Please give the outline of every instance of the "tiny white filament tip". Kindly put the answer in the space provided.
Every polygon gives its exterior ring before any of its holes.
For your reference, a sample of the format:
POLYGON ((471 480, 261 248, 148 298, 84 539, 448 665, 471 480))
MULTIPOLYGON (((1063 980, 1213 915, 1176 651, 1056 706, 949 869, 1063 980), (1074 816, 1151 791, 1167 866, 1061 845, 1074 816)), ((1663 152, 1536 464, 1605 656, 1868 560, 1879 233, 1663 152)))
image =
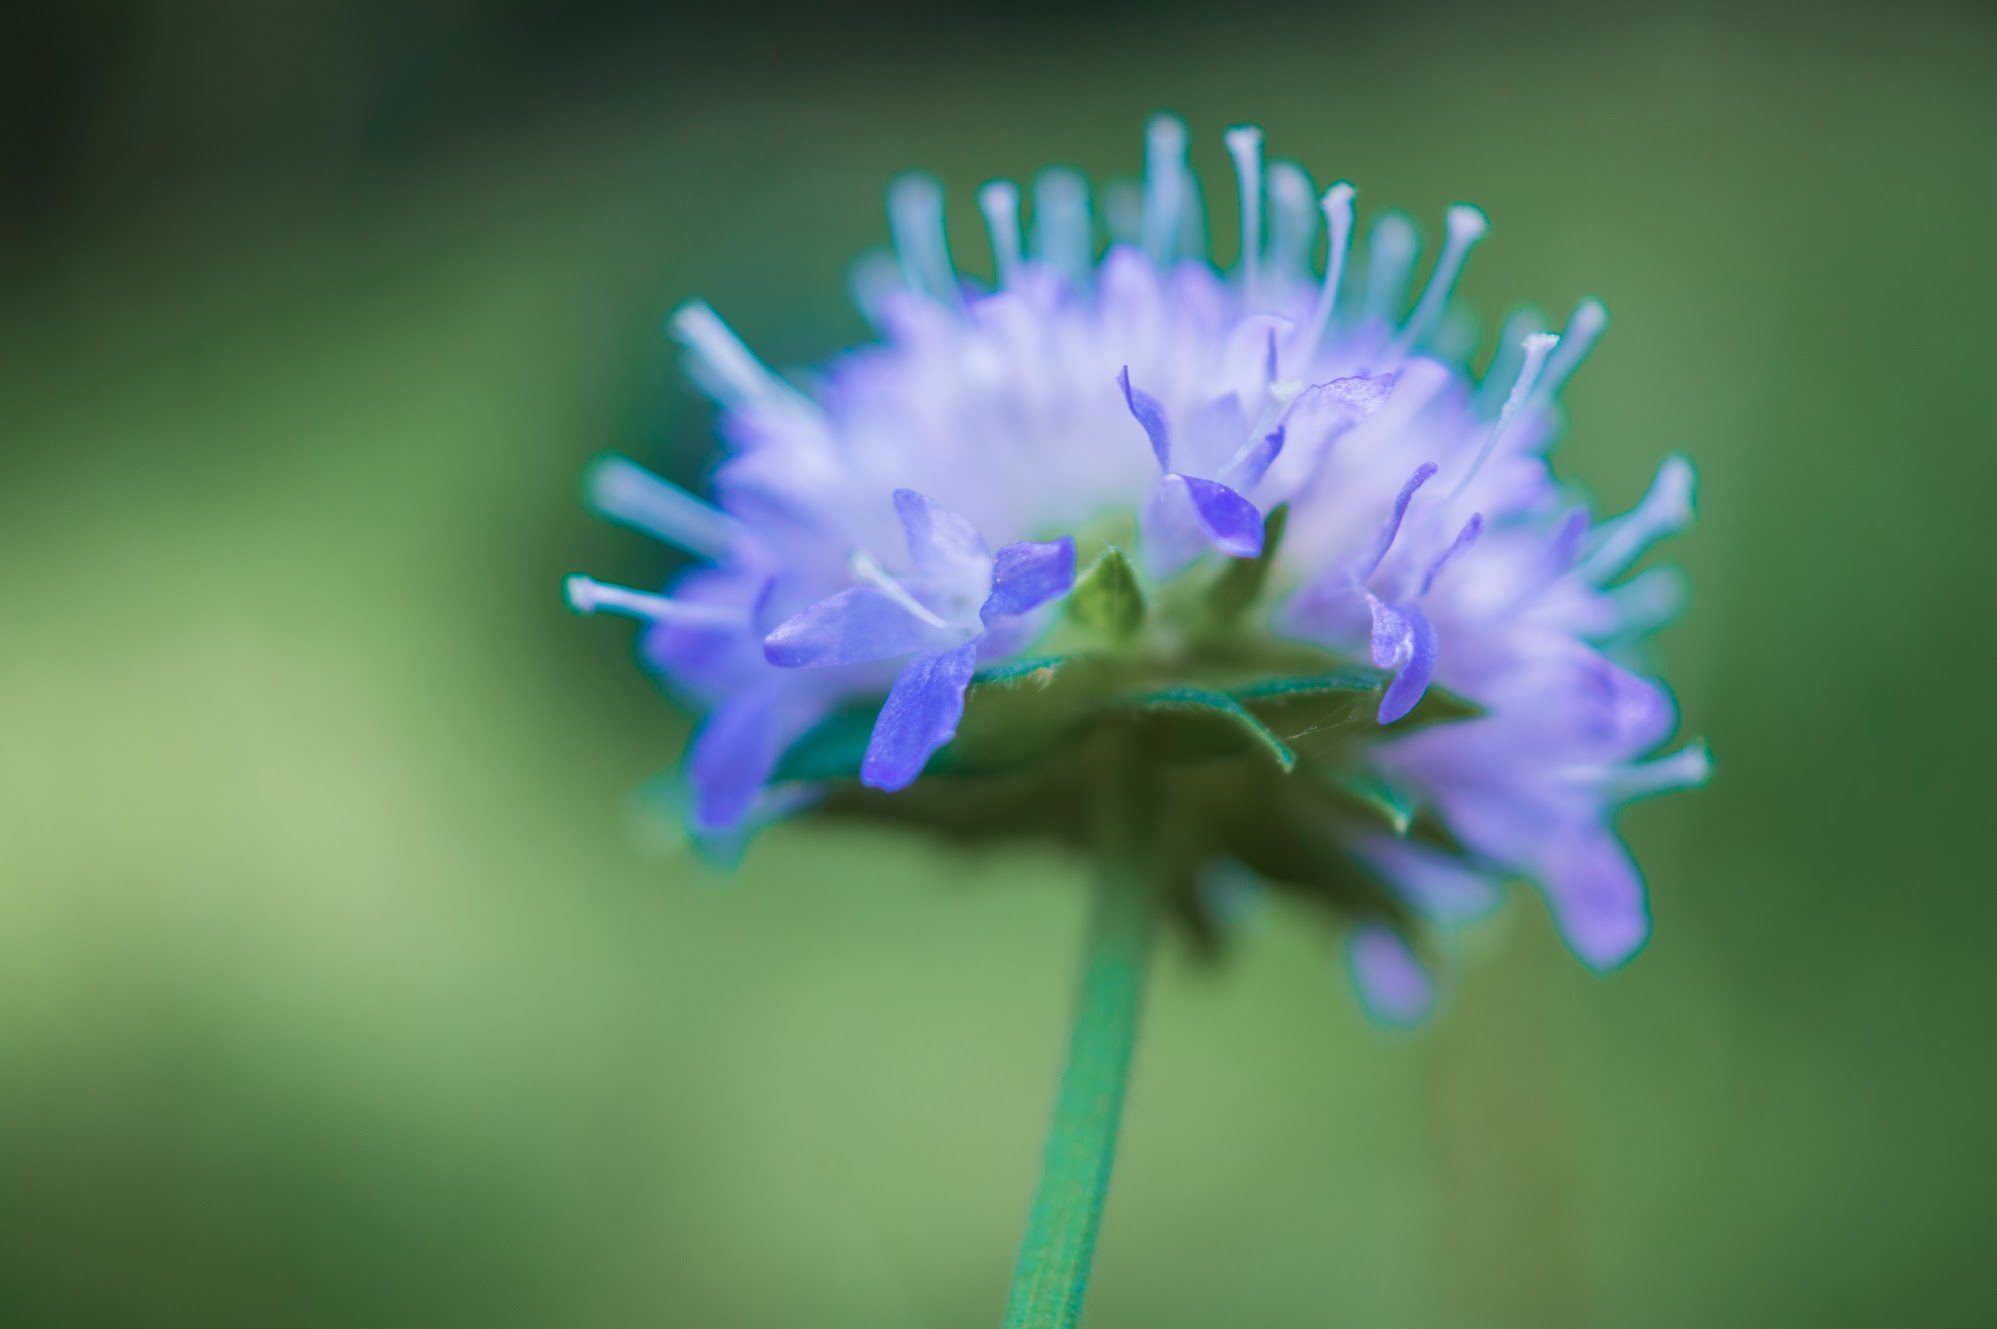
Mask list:
POLYGON ((982 187, 977 198, 991 238, 997 284, 1002 288, 1014 285, 1022 253, 1022 241, 1019 216, 1020 192, 1011 181, 995 180, 982 187))
POLYGON ((1468 205, 1455 205, 1446 216, 1444 243, 1424 292, 1394 343, 1397 352, 1406 353, 1427 337, 1442 316, 1471 248, 1489 231, 1488 220, 1481 210, 1468 205))
POLYGON ((1338 182, 1323 194, 1320 204, 1327 226, 1327 249, 1324 281, 1306 333, 1299 344, 1295 362, 1300 370, 1306 370, 1317 352, 1333 317, 1345 268, 1355 217, 1354 207, 1355 189, 1349 182, 1338 182))
POLYGON ((1233 160, 1239 181, 1240 193, 1241 238, 1240 265, 1243 274, 1245 301, 1251 309, 1257 305, 1262 198, 1262 131, 1256 126, 1238 126, 1227 131, 1224 137, 1226 147, 1233 160))
POLYGON ((1463 492, 1479 472, 1502 438, 1531 392, 1550 353, 1560 342, 1560 337, 1545 332, 1527 335, 1523 344, 1523 363, 1497 419, 1489 431, 1469 467, 1452 489, 1450 496, 1452 500, 1463 492))
POLYGON ((574 611, 584 614, 610 612, 678 627, 703 628, 728 628, 747 625, 746 613, 741 607, 687 602, 598 581, 584 575, 571 575, 564 580, 564 595, 574 611))
POLYGON ((1562 348, 1550 362, 1540 380, 1539 391, 1542 397, 1550 398, 1559 392, 1591 351, 1607 327, 1609 319, 1607 309, 1600 301, 1590 298, 1578 303, 1562 333, 1562 348))
POLYGON ((1187 129, 1176 117, 1162 114, 1154 117, 1146 126, 1146 162, 1142 201, 1139 239, 1145 255, 1162 268, 1177 256, 1188 192, 1186 157, 1187 129))
POLYGON ((909 287, 940 301, 953 303, 958 299, 957 278, 949 256, 944 226, 944 205, 942 188, 933 177, 912 173, 899 178, 890 185, 888 204, 891 235, 909 287))

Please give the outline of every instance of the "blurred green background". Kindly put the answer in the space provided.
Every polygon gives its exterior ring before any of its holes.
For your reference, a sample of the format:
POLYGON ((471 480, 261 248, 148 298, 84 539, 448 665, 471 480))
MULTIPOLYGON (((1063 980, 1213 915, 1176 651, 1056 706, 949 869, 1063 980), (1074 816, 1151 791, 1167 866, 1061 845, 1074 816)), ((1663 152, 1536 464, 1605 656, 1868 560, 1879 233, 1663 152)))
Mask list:
POLYGON ((703 406, 677 380, 662 315, 698 292, 776 362, 808 361, 861 335, 843 294, 847 258, 882 239, 881 186, 913 164, 941 173, 968 257, 975 185, 1061 159, 1098 173, 1135 170, 1146 113, 1181 111, 1211 182, 1224 125, 1259 119, 1277 151, 1432 221, 1456 198, 1485 204, 1495 226, 1466 283, 1481 308, 1602 295, 1617 324, 1574 388, 1564 465, 1609 507, 1628 504, 1665 450, 1689 450, 1703 470, 1701 525, 1673 548, 1698 596, 1660 654, 1720 772, 1706 793, 1636 807, 1626 825, 1655 888, 1656 940, 1628 970, 1602 981, 1567 959, 1529 896, 1478 935, 1437 1020, 1409 1037, 1365 1025, 1316 926, 1276 909, 1219 971, 1164 953, 1090 1307, 1092 1326, 1579 1326, 1976 1324, 1992 1322, 1992 873, 1977 836, 1991 796, 1991 315, 1997 31, 1987 11, 1916 4, 1753 17, 1726 5, 1542 8, 1428 5, 661 11, 614 5, 179 2, 51 8, 6 20, 0 410, 0 1313, 4 1324, 932 1326, 996 1324, 1049 1098, 1082 902, 1077 868, 1055 858, 969 858, 863 831, 778 830, 721 879, 630 819, 630 791, 671 762, 685 727, 628 662, 628 628, 566 615, 558 576, 657 577, 657 551, 582 511, 579 467, 613 448, 692 480, 709 445, 703 406))

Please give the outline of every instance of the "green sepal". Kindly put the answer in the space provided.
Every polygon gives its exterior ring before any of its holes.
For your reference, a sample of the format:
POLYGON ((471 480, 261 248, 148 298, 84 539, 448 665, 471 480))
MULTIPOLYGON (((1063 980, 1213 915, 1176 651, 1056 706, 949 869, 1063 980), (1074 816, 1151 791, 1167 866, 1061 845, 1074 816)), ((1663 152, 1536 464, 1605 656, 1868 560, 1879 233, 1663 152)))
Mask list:
POLYGON ((1239 701, 1226 693, 1197 688, 1182 687, 1157 690, 1128 699, 1123 706, 1145 712, 1181 711, 1224 721, 1239 733, 1249 738, 1277 762, 1285 772, 1294 769, 1297 759, 1296 752, 1261 719, 1239 701))
POLYGON ((1406 838, 1420 809, 1418 801, 1411 793, 1369 772, 1342 772, 1332 778, 1332 783, 1354 803, 1379 820, 1397 837, 1406 838))
POLYGON ((1075 660, 1075 655, 1046 655, 1022 657, 986 667, 973 675, 968 687, 975 689, 997 685, 1011 685, 1029 682, 1044 685, 1052 682, 1056 673, 1075 660))
POLYGON ((1142 627, 1146 614, 1145 600, 1134 569, 1118 548, 1110 545, 1090 566, 1077 581, 1063 603, 1067 617, 1079 627, 1113 642, 1126 642, 1142 627))
POLYGON ((1218 631, 1228 628, 1260 597, 1266 585, 1270 569, 1280 547, 1288 516, 1288 504, 1278 504, 1265 517, 1261 551, 1254 557, 1231 559, 1209 585, 1204 596, 1209 630, 1218 631))
POLYGON ((879 711, 877 703, 873 708, 849 707, 833 712, 811 729, 785 752, 772 777, 774 782, 842 780, 855 778, 862 764, 879 711))

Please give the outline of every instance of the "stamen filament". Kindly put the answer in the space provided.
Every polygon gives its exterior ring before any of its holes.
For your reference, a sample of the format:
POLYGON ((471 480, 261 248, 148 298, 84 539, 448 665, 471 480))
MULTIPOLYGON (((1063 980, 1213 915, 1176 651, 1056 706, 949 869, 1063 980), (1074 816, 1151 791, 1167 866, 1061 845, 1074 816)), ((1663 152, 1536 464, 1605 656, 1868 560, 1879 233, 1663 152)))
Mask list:
POLYGON ((701 557, 717 562, 726 557, 741 532, 736 520, 626 458, 612 455, 596 459, 584 474, 589 503, 601 514, 701 557))

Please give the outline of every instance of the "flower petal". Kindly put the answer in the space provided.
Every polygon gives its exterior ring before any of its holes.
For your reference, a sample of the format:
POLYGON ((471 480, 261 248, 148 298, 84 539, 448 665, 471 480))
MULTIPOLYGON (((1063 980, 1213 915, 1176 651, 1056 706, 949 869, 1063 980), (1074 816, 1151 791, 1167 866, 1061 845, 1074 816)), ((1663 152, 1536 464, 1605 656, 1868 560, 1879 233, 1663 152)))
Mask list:
POLYGON ((1073 586, 1076 574, 1076 553, 1072 537, 1050 542, 1019 542, 1001 547, 993 563, 990 592, 981 609, 981 620, 989 624, 996 618, 1021 615, 1042 604, 1066 594, 1073 586))
POLYGON ((1118 378, 1129 411, 1146 433, 1160 469, 1169 469, 1171 448, 1169 429, 1165 420, 1162 406, 1156 398, 1132 386, 1127 365, 1120 372, 1118 378))
POLYGON ((861 783, 890 793, 905 788, 919 776, 930 756, 954 737, 965 706, 965 692, 974 671, 979 642, 975 639, 951 651, 922 655, 911 661, 897 678, 879 714, 861 770, 861 783))
POLYGON ((1263 539, 1263 516, 1257 508, 1233 489, 1218 482, 1176 474, 1165 476, 1165 485, 1181 488, 1207 540, 1217 549, 1234 557, 1251 558, 1261 554, 1263 539))
POLYGON ((1628 960, 1642 945, 1649 933, 1648 907, 1642 879, 1624 847, 1607 827, 1592 827, 1563 836, 1541 863, 1542 885, 1563 938, 1582 961, 1599 970, 1611 969, 1628 960))
POLYGON ((733 829, 745 818, 775 768, 786 739, 779 723, 778 706, 767 691, 756 691, 733 698, 711 713, 702 723, 688 750, 686 776, 693 796, 690 819, 696 832, 710 833, 733 829))
POLYGON ((1435 983, 1404 940, 1389 928, 1371 925, 1354 928, 1347 940, 1347 963, 1365 1013, 1380 1023, 1403 1028, 1418 1024, 1432 1012, 1436 999, 1435 983))
POLYGON ((972 522, 911 489, 896 489, 892 498, 905 532, 910 557, 917 571, 927 577, 954 582, 969 580, 984 581, 992 559, 989 550, 972 522))
POLYGON ((1374 665, 1398 671, 1382 697, 1377 721, 1385 726, 1403 717, 1420 701, 1433 674, 1436 656, 1436 640, 1433 628, 1423 611, 1413 604, 1391 605, 1369 594, 1368 602, 1372 617, 1371 650, 1374 665))
POLYGON ((933 644, 936 629, 912 615, 904 605, 878 587, 862 584, 820 601, 790 618, 766 636, 762 647, 768 663, 784 668, 821 667, 866 662, 897 657, 933 644))

